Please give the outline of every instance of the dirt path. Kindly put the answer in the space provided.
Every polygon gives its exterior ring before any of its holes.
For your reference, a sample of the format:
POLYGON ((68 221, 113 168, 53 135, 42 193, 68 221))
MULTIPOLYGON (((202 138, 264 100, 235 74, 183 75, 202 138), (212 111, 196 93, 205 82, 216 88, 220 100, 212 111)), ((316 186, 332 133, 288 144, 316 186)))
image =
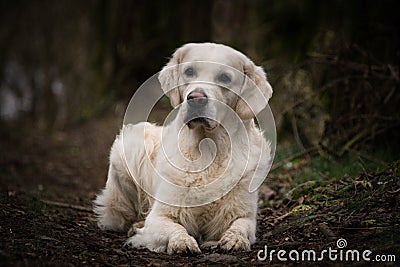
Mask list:
MULTIPOLYGON (((371 256, 382 255, 400 257, 400 176, 399 163, 394 163, 382 172, 365 174, 358 177, 343 177, 323 182, 312 182, 296 186, 287 194, 288 189, 293 187, 288 177, 294 175, 287 170, 272 172, 267 185, 262 188, 258 222, 257 241, 251 252, 227 253, 218 250, 206 251, 200 255, 175 255, 159 254, 122 247, 127 236, 117 233, 100 231, 97 227, 91 209, 91 202, 97 193, 104 185, 106 179, 108 151, 121 123, 121 116, 109 113, 67 131, 54 134, 51 138, 31 133, 6 134, 0 141, 0 266, 80 266, 84 265, 99 266, 132 266, 197 265, 201 266, 216 265, 245 265, 282 264, 274 253, 272 263, 267 257, 264 262, 257 258, 257 253, 267 247, 269 252, 273 250, 315 250, 319 252, 330 247, 337 250, 337 239, 346 239, 348 249, 372 250, 371 256)), ((340 266, 344 261, 332 261, 325 256, 324 262, 340 266)), ((395 265, 400 259, 396 257, 396 262, 386 262, 386 265, 395 265)), ((296 263, 288 259, 287 265, 296 263)), ((345 264, 357 264, 356 260, 345 264)))

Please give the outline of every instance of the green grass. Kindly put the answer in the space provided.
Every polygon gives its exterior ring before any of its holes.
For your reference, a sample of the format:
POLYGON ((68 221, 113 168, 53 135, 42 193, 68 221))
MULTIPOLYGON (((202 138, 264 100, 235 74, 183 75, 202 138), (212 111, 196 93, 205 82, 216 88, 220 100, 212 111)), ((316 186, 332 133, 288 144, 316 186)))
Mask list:
POLYGON ((274 162, 276 167, 270 174, 270 185, 279 193, 280 197, 292 205, 296 203, 298 204, 292 207, 292 213, 308 212, 316 207, 327 207, 335 205, 343 205, 343 201, 352 200, 348 203, 348 207, 352 209, 359 209, 364 205, 368 205, 372 200, 370 198, 373 190, 378 190, 380 186, 373 185, 371 180, 368 178, 368 174, 376 173, 387 168, 388 164, 379 158, 379 154, 372 155, 355 151, 350 152, 340 157, 319 149, 308 150, 310 153, 301 153, 293 143, 288 143, 278 146, 274 162))
POLYGON ((385 162, 380 160, 380 153, 373 155, 366 153, 355 152, 350 152, 341 157, 330 154, 328 152, 316 149, 303 154, 298 150, 296 146, 291 143, 286 143, 277 147, 274 164, 282 165, 271 173, 275 174, 288 172, 293 174, 293 178, 294 185, 304 183, 308 181, 313 181, 322 182, 334 178, 339 179, 345 176, 355 177, 360 175, 360 174, 378 170, 384 168, 388 164, 385 162), (294 158, 293 155, 300 155, 294 158))

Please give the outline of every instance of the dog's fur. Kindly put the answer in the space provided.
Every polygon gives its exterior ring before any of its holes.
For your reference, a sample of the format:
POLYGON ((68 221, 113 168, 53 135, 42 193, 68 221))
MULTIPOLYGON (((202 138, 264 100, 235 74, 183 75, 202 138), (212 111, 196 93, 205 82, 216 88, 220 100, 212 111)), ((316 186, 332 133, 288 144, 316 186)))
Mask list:
MULTIPOLYGON (((224 45, 209 43, 187 44, 177 50, 169 62, 160 73, 159 80, 173 107, 177 107, 182 104, 175 119, 168 125, 163 127, 147 123, 140 123, 136 125, 125 125, 116 139, 111 150, 108 178, 105 188, 96 198, 94 211, 98 218, 98 224, 101 229, 126 231, 130 228, 133 235, 127 240, 127 244, 137 247, 144 247, 157 252, 179 253, 188 251, 195 253, 200 252, 200 247, 217 246, 225 250, 250 250, 250 245, 255 242, 257 199, 257 191, 249 193, 249 184, 252 177, 265 173, 270 160, 270 148, 252 118, 264 107, 272 94, 272 90, 261 67, 255 66, 253 62, 240 52, 224 45), (160 175, 174 184, 190 188, 195 188, 207 185, 220 177, 231 177, 233 181, 238 181, 228 193, 209 203, 185 207, 167 204, 159 199, 190 203, 198 196, 191 191, 177 192, 166 188, 155 178, 160 175), (187 119, 191 106, 186 104, 188 95, 199 87, 209 100, 215 99, 227 105, 238 115, 239 121, 225 118, 226 111, 221 111, 211 102, 206 105, 202 115, 207 119, 195 120, 187 119), (193 172, 176 168, 161 148, 161 144, 174 161, 190 169, 190 163, 200 158, 206 161, 213 157, 212 163, 203 170, 193 172), (214 147, 208 143, 199 144, 205 137, 214 141, 214 147), (225 119, 231 123, 229 131, 223 126, 225 119), (188 64, 195 71, 191 73, 184 72, 188 64), (225 65, 202 64, 205 60, 225 65), (221 71, 229 73, 228 77, 219 78, 221 71), (207 80, 215 83, 192 83, 207 80), (258 91, 265 100, 260 102, 258 91), (233 92, 223 87, 232 88, 233 92)), ((207 197, 220 194, 221 188, 213 188, 202 196, 207 197)))

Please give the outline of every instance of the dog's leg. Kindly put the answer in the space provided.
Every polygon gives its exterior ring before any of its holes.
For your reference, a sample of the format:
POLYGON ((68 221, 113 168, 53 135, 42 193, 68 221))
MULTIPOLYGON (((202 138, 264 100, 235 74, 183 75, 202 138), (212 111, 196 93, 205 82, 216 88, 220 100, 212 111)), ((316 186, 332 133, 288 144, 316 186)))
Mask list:
POLYGON ((165 216, 154 215, 154 209, 146 219, 145 226, 140 229, 136 229, 136 234, 127 240, 126 244, 136 248, 146 248, 153 251, 160 252, 166 252, 170 254, 187 252, 192 253, 202 253, 195 239, 189 235, 186 229, 181 225, 175 222, 171 219, 165 216))
POLYGON ((255 219, 249 218, 239 218, 233 222, 231 226, 225 231, 218 243, 221 248, 228 251, 233 250, 239 250, 250 251, 250 245, 255 242, 255 233, 256 223, 255 219))
POLYGON ((193 237, 189 235, 185 228, 183 226, 176 223, 172 223, 171 228, 169 234, 169 238, 167 250, 167 253, 171 254, 176 253, 190 252, 193 253, 201 253, 201 251, 196 241, 193 237))

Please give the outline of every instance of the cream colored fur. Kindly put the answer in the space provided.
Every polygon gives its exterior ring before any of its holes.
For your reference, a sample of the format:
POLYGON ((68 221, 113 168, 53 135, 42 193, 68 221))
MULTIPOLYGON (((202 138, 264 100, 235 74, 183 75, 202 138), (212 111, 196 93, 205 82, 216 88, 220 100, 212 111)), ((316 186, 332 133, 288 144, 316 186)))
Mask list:
MULTIPOLYGON (((164 91, 170 98, 171 104, 175 107, 184 102, 194 85, 186 84, 180 66, 174 65, 194 61, 212 61, 227 65, 245 74, 242 78, 234 73, 230 84, 244 99, 231 92, 223 91, 219 85, 211 84, 202 85, 208 96, 225 103, 237 113, 241 120, 242 125, 230 125, 234 134, 229 137, 223 127, 218 126, 211 130, 201 127, 189 127, 184 125, 185 108, 181 107, 173 123, 163 127, 147 123, 142 123, 135 125, 125 125, 116 139, 111 150, 109 171, 106 186, 96 199, 94 211, 98 218, 98 224, 101 229, 110 230, 127 231, 130 227, 132 235, 126 243, 134 247, 143 247, 158 252, 179 253, 186 252, 199 253, 201 247, 218 246, 225 250, 250 250, 250 245, 255 242, 257 203, 257 191, 249 194, 249 183, 252 178, 267 169, 270 159, 270 147, 253 121, 254 114, 260 111, 265 105, 255 99, 255 86, 259 87, 266 101, 272 96, 272 89, 266 79, 264 71, 241 53, 227 46, 209 43, 202 44, 188 44, 178 49, 160 74, 159 79, 164 91), (155 199, 181 198, 183 204, 187 198, 195 198, 197 194, 183 193, 165 190, 155 177, 155 170, 173 184, 189 187, 203 186, 222 176, 239 176, 240 180, 227 194, 210 203, 195 207, 179 207, 163 203, 155 199), (215 144, 217 151, 213 162, 202 172, 190 172, 178 169, 170 164, 161 148, 161 135, 164 135, 163 147, 174 155, 183 155, 187 159, 197 159, 202 156, 199 150, 199 143, 205 138, 210 138, 215 144), (145 219, 144 225, 138 223, 145 219)), ((199 76, 213 77, 217 70, 194 64, 198 69, 199 76)), ((205 157, 214 153, 212 147, 204 143, 200 150, 205 157)), ((221 194, 221 190, 213 189, 205 194, 216 195, 221 194)), ((213 115, 220 113, 211 107, 209 113, 213 115)))

